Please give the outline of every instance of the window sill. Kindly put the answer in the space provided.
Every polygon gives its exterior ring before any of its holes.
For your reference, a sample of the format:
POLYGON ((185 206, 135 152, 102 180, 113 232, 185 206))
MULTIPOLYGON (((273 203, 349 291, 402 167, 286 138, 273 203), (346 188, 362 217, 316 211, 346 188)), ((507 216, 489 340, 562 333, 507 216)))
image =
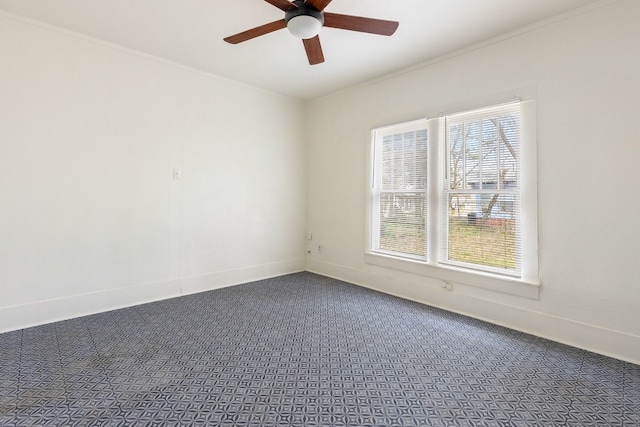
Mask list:
POLYGON ((518 279, 481 272, 475 272, 461 268, 432 264, 386 255, 370 253, 365 253, 364 257, 367 264, 369 264, 442 280, 485 289, 497 292, 538 300, 540 287, 540 283, 529 282, 518 279))

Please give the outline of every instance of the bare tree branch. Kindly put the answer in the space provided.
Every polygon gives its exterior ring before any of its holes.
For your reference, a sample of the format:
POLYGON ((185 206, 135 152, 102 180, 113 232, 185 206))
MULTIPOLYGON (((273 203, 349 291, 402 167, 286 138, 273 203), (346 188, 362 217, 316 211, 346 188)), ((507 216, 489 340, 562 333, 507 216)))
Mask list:
POLYGON ((508 140, 502 126, 499 126, 498 119, 491 119, 492 122, 500 132, 500 137, 514 159, 517 159, 517 155, 512 145, 508 140))
MULTIPOLYGON (((487 211, 483 213, 483 221, 488 219, 490 215, 493 208, 497 202, 499 195, 500 194, 494 194, 488 205, 487 211)), ((508 170, 507 168, 506 168, 501 171, 500 176, 500 182, 503 183, 508 170)))

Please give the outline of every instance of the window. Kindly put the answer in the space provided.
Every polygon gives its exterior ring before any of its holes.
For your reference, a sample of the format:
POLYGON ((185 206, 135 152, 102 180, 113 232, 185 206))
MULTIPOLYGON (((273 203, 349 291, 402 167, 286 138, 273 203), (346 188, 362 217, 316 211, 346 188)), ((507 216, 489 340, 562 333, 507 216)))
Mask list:
POLYGON ((440 262, 520 277, 521 269, 520 244, 521 240, 520 223, 520 186, 518 181, 520 157, 520 120, 519 103, 505 106, 446 117, 445 144, 446 161, 443 194, 444 199, 442 217, 444 221, 441 233, 440 262))
POLYGON ((403 256, 422 258, 425 252, 427 168, 427 138, 426 121, 422 120, 376 131, 374 184, 375 192, 373 198, 375 218, 373 222, 375 230, 373 234, 375 250, 403 256))
POLYGON ((369 217, 369 254, 412 260, 433 266, 532 281, 537 281, 537 236, 535 192, 535 134, 529 124, 534 111, 531 106, 520 102, 506 104, 428 120, 424 119, 376 129, 373 133, 369 217))

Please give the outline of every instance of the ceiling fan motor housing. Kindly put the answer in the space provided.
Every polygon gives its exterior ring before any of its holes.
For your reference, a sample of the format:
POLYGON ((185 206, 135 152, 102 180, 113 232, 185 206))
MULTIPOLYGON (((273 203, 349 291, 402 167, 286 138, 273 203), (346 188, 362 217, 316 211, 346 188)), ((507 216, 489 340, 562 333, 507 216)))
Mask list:
POLYGON ((288 24, 291 19, 301 16, 309 16, 314 18, 318 20, 322 26, 324 23, 324 13, 311 6, 306 4, 304 0, 296 0, 291 3, 297 6, 289 9, 285 13, 285 22, 288 24))

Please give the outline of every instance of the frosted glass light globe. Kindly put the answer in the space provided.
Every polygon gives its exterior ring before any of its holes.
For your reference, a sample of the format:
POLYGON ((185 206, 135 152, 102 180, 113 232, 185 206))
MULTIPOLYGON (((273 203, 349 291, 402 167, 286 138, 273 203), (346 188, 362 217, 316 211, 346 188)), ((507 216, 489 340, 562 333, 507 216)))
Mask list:
POLYGON ((291 34, 298 38, 305 39, 309 39, 315 37, 319 32, 322 26, 322 24, 319 20, 312 16, 306 15, 300 15, 292 18, 287 22, 287 27, 291 34))

